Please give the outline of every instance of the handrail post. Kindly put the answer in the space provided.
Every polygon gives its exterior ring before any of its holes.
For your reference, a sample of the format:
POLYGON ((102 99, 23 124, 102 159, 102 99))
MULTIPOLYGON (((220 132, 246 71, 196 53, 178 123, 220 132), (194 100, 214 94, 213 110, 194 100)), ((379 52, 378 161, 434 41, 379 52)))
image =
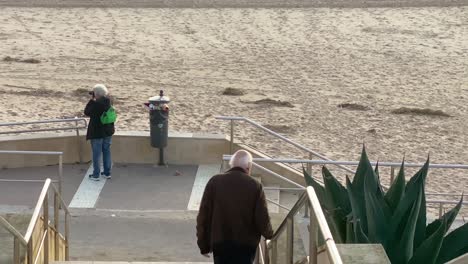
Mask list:
MULTIPOLYGON (((79 163, 83 163, 83 153, 81 143, 79 130, 78 125, 78 121, 79 120, 75 120, 75 126, 77 142, 79 163)), ((76 119, 76 117, 74 118, 76 119)))
POLYGON ((30 239, 27 246, 27 264, 33 264, 33 241, 34 240, 30 239))
POLYGON ((69 261, 69 238, 70 240, 69 233, 69 215, 66 211, 65 214, 65 260, 68 261, 69 261))
POLYGON ((277 247, 277 241, 275 240, 271 240, 270 245, 271 243, 271 256, 270 263, 273 264, 278 264, 277 257, 278 248, 277 247))
POLYGON ((286 255, 286 263, 289 264, 293 264, 293 257, 294 229, 294 221, 292 217, 295 217, 293 215, 290 219, 289 217, 287 220, 287 230, 286 234, 287 236, 286 255))
MULTIPOLYGON (((59 155, 59 180, 58 178, 59 182, 59 192, 60 196, 63 196, 62 188, 63 172, 63 155, 61 155, 63 154, 59 155)), ((61 206, 60 207, 61 209, 61 206)))
POLYGON ((267 244, 267 240, 263 238, 261 240, 261 248, 263 255, 263 263, 261 264, 270 264, 270 260, 269 251, 267 244))
POLYGON ((261 253, 260 246, 262 245, 260 244, 257 246, 255 258, 253 263, 256 264, 261 264, 260 261, 261 255, 260 257, 261 253))
MULTIPOLYGON (((317 254, 318 242, 318 236, 317 238, 318 230, 318 224, 317 224, 315 215, 313 210, 311 208, 310 212, 309 223, 309 264, 318 264, 317 254)), ((306 206, 308 207, 310 203, 309 201, 306 206)))
MULTIPOLYGON (((49 264, 49 196, 47 192, 43 203, 43 228, 45 236, 43 248, 44 252, 43 256, 44 258, 43 263, 45 264, 49 264)), ((40 254, 40 252, 37 253, 40 254)))
POLYGON ((234 148, 234 120, 230 120, 230 154, 233 154, 234 148))
MULTIPOLYGON (((314 164, 310 163, 307 163, 307 172, 312 178, 312 165, 314 164)), ((309 213, 308 211, 309 207, 306 205, 304 208, 304 218, 308 217, 309 213)), ((309 152, 309 160, 312 160, 314 156, 313 153, 309 152)))
POLYGON ((13 262, 15 264, 20 264, 20 245, 19 241, 17 237, 14 237, 14 245, 13 262))
MULTIPOLYGON (((312 163, 307 163, 307 172, 311 177, 312 175, 312 163)), ((309 157, 308 155, 309 160, 313 160, 314 156, 313 154, 309 152, 309 157)))
POLYGON ((391 167, 391 171, 390 180, 390 185, 393 184, 394 179, 395 175, 395 169, 392 165, 391 167))
POLYGON ((60 205, 58 193, 54 191, 54 225, 55 231, 54 240, 55 248, 54 246, 55 252, 54 250, 55 257, 54 255, 54 260, 58 261, 59 259, 59 248, 60 250, 59 243, 59 205, 60 205))

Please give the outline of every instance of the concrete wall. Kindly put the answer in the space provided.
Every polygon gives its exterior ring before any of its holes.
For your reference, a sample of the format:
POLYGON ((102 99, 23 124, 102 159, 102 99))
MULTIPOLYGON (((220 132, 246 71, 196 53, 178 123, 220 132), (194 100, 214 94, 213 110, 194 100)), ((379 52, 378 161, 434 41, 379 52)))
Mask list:
MULTIPOLYGON (((224 135, 201 134, 185 133, 170 133, 167 147, 165 153, 166 162, 173 164, 206 164, 221 163, 222 155, 229 152, 229 145, 224 135)), ((82 160, 88 163, 91 159, 91 152, 90 145, 85 139, 83 135, 77 138, 75 133, 63 133, 59 134, 43 134, 0 137, 0 150, 56 151, 60 151, 64 152, 63 161, 69 164, 79 162, 80 147, 82 152, 82 160)), ((113 161, 119 163, 144 163, 155 164, 159 159, 159 151, 150 146, 149 132, 141 132, 124 131, 116 133, 113 138, 112 149, 113 161)), ((0 154, 0 168, 28 167, 54 165, 58 163, 58 157, 52 156, 33 156, 5 154, 0 154)))
MULTIPOLYGON (((168 146, 165 151, 165 161, 171 164, 221 164, 223 154, 229 154, 229 140, 223 135, 209 134, 179 133, 175 132, 169 134, 168 146)), ((80 162, 80 151, 83 162, 89 162, 91 158, 90 144, 84 138, 85 131, 81 131, 79 139, 74 132, 24 135, 0 137, 0 150, 54 151, 64 152, 63 161, 65 165, 80 162)), ((159 150, 150 146, 149 132, 143 131, 120 131, 113 136, 112 149, 113 161, 119 163, 133 163, 156 164, 159 159, 159 150)), ((58 156, 40 156, 0 154, 0 168, 9 168, 54 165, 58 163, 58 156)), ((262 163, 263 166, 304 186, 304 180, 301 173, 283 164, 277 163, 262 163)), ((267 185, 279 185, 283 187, 294 187, 270 175, 262 173, 262 181, 267 185)), ((254 157, 268 158, 268 156, 246 145, 236 143, 233 150, 244 149, 251 152, 254 157)), ((255 169, 254 173, 262 172, 255 169)))
MULTIPOLYGON (((385 251, 381 244, 337 244, 338 251, 344 264, 391 264, 385 251)), ((327 253, 323 247, 319 248, 318 263, 329 264, 330 262, 327 253)))
MULTIPOLYGON (((84 148, 85 142, 83 137, 79 137, 79 143, 75 133, 63 133, 59 134, 23 135, 18 136, 0 137, 0 150, 12 150, 35 151, 59 151, 64 152, 63 161, 65 163, 76 163, 79 159, 79 144, 84 148)), ((30 167, 39 166, 53 165, 58 163, 58 157, 54 156, 30 155, 22 155, 0 154, 0 168, 30 167)))
MULTIPOLYGON (((186 133, 179 133, 175 132, 169 134, 168 146, 165 151, 165 161, 171 164, 221 164, 223 154, 229 154, 229 142, 225 135, 186 133)), ((85 131, 80 131, 80 138, 73 132, 24 135, 0 137, 0 150, 50 151, 60 151, 64 153, 63 160, 65 165, 80 162, 80 151, 83 162, 89 162, 91 158, 90 144, 84 139, 85 131)), ((120 131, 113 136, 112 149, 113 161, 119 163, 133 163, 156 164, 159 159, 159 150, 150 146, 149 132, 143 131, 120 131)), ((56 156, 0 154, 0 168, 10 168, 54 165, 58 163, 58 157, 56 156)), ((263 166, 304 186, 304 180, 302 174, 281 163, 262 163, 263 166)), ((295 187, 266 173, 262 173, 262 182, 268 185, 279 185, 283 187, 295 187)), ((233 150, 244 149, 251 152, 254 157, 268 158, 268 156, 246 145, 236 143, 233 150)), ((255 169, 254 173, 262 172, 255 169)))

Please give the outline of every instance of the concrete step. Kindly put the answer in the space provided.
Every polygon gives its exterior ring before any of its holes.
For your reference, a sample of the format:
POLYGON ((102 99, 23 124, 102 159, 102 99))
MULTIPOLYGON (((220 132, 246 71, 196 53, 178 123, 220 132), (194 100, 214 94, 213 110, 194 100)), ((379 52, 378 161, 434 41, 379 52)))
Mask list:
MULTIPOLYGON (((279 204, 280 202, 280 190, 264 190, 266 198, 274 202, 279 204)), ((270 213, 279 213, 279 206, 270 202, 268 202, 268 208, 270 213)), ((272 185, 270 186, 267 187, 272 187, 279 188, 279 185, 272 185)))
POLYGON ((196 242, 195 230, 196 212, 182 211, 169 211, 165 210, 152 212, 146 211, 95 210, 77 209, 72 211, 71 230, 70 252, 71 260, 79 260, 86 264, 93 263, 88 261, 128 261, 123 263, 142 261, 143 262, 205 262, 210 260, 200 255, 196 242))
POLYGON ((261 177, 258 175, 252 175, 251 177, 258 181, 260 183, 262 183, 261 177))
MULTIPOLYGON (((277 203, 280 203, 280 190, 264 190, 266 198, 277 203)), ((278 205, 272 203, 267 201, 268 208, 270 213, 279 213, 280 209, 278 205)), ((262 183, 262 181, 261 176, 260 176, 256 174, 251 176, 260 183, 262 183)), ((263 186, 266 187, 274 187, 278 188, 281 186, 277 185, 272 185, 270 186, 263 186)))

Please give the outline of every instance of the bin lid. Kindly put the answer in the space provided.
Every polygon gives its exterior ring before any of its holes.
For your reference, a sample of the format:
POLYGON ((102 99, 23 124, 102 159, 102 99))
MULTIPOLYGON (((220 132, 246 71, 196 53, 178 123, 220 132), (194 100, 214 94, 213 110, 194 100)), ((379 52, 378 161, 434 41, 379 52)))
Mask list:
POLYGON ((149 103, 154 103, 161 104, 168 103, 170 102, 170 98, 166 96, 153 96, 155 97, 150 97, 149 99, 149 103))

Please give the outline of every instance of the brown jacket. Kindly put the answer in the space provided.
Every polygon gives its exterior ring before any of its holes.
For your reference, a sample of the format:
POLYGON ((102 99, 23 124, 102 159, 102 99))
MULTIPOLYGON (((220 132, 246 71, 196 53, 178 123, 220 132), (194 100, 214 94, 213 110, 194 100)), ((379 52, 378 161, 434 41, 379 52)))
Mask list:
POLYGON ((243 169, 235 167, 223 174, 216 175, 210 179, 205 189, 201 203, 197 220, 197 231, 198 245, 202 254, 206 254, 213 251, 213 248, 220 244, 227 243, 256 249, 262 235, 269 240, 273 235, 273 231, 271 225, 264 193, 262 185, 243 171, 243 169))

